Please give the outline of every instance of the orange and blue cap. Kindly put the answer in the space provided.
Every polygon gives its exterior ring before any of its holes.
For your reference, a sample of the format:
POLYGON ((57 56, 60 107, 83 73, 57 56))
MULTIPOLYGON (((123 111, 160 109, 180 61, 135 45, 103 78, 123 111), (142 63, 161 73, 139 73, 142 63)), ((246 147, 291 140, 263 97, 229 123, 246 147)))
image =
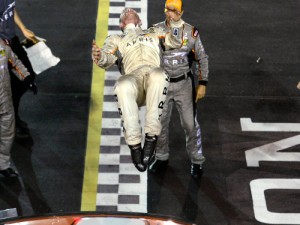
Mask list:
POLYGON ((180 0, 166 0, 165 7, 165 12, 168 11, 168 7, 169 8, 173 9, 181 13, 183 9, 182 8, 182 1, 180 0))

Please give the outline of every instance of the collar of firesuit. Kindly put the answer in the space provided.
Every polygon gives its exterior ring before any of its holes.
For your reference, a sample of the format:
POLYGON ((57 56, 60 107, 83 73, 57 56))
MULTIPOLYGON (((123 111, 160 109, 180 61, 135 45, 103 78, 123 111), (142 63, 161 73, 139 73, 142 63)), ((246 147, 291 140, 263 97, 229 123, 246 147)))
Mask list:
POLYGON ((132 23, 130 23, 126 25, 124 29, 124 32, 125 34, 130 32, 130 31, 134 30, 141 27, 139 27, 139 26, 132 23))

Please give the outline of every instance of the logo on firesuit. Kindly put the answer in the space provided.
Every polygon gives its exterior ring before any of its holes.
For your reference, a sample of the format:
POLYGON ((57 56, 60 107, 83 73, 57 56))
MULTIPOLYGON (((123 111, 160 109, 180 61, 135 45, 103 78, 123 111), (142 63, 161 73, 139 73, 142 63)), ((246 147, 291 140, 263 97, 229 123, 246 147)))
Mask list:
POLYGON ((151 42, 151 43, 153 42, 153 38, 152 37, 148 37, 142 36, 138 38, 133 40, 133 41, 127 43, 126 47, 129 47, 135 45, 137 43, 147 42, 151 42))
POLYGON ((164 63, 168 65, 174 65, 183 64, 188 62, 187 53, 188 52, 173 52, 169 55, 165 55, 163 61, 164 59, 164 63))

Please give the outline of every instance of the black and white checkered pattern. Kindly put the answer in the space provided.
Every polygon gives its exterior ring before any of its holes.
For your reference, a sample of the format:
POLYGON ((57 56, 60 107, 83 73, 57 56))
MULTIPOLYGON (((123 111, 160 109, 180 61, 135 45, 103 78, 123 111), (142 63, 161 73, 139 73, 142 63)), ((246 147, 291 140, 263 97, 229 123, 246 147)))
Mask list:
MULTIPOLYGON (((102 120, 102 131, 100 149, 99 171, 98 178, 98 187, 96 205, 97 211, 113 211, 136 212, 147 213, 147 172, 141 173, 136 169, 132 163, 129 149, 123 137, 121 120, 117 109, 117 105, 113 93, 113 89, 115 82, 120 76, 119 72, 116 67, 114 71, 106 71, 102 120)), ((134 8, 139 14, 143 22, 143 28, 147 28, 147 0, 110 0, 108 32, 110 34, 120 33, 119 22, 119 17, 122 10, 126 7, 134 8)), ((141 111, 141 116, 145 114, 141 111)))

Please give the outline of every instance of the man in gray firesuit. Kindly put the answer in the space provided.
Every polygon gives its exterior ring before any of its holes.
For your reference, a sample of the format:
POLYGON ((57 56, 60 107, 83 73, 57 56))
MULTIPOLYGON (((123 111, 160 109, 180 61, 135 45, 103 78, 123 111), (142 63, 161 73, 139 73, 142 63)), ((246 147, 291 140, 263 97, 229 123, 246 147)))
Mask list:
POLYGON ((11 66, 12 70, 17 77, 29 85, 28 80, 30 74, 19 59, 15 55, 12 51, 10 47, 0 38, 0 174, 7 178, 13 178, 19 175, 11 168, 10 153, 15 133, 15 117, 12 98, 12 94, 10 80, 10 76, 8 66, 11 66))
POLYGON ((186 149, 191 161, 191 175, 196 178, 202 174, 202 165, 205 160, 202 152, 201 133, 200 127, 197 120, 196 106, 196 102, 200 99, 204 97, 206 90, 206 85, 208 81, 208 57, 205 52, 197 29, 193 26, 180 19, 183 13, 182 0, 167 0, 165 4, 165 10, 166 20, 154 25, 154 27, 161 27, 168 30, 170 26, 170 18, 175 14, 179 16, 177 22, 183 29, 183 46, 179 49, 174 49, 163 51, 164 68, 167 72, 170 78, 170 83, 166 100, 164 105, 162 117, 161 116, 162 130, 159 136, 156 147, 156 159, 150 164, 149 171, 155 173, 167 168, 169 155, 169 124, 172 112, 173 105, 175 104, 180 116, 182 126, 186 136, 186 149), (191 70, 193 61, 196 61, 196 74, 198 78, 198 85, 195 91, 194 78, 191 70))
POLYGON ((129 146, 133 163, 138 170, 142 172, 146 170, 150 159, 153 155, 157 138, 161 131, 160 118, 168 87, 169 79, 162 67, 161 49, 159 44, 161 37, 165 39, 164 48, 168 49, 173 48, 180 48, 182 44, 181 33, 179 26, 174 21, 179 19, 175 16, 169 20, 171 29, 166 30, 162 28, 152 28, 145 30, 140 29, 141 21, 135 10, 127 8, 125 8, 121 14, 120 19, 120 27, 123 32, 121 35, 114 35, 108 36, 101 50, 93 41, 92 50, 92 57, 94 62, 101 68, 106 69, 112 66, 117 60, 122 75, 117 81, 115 85, 114 92, 117 98, 119 111, 123 122, 124 134, 126 142, 129 146), (145 142, 143 148, 141 147, 142 137, 142 132, 139 120, 138 107, 146 105, 145 125, 144 129, 145 135, 145 142))

